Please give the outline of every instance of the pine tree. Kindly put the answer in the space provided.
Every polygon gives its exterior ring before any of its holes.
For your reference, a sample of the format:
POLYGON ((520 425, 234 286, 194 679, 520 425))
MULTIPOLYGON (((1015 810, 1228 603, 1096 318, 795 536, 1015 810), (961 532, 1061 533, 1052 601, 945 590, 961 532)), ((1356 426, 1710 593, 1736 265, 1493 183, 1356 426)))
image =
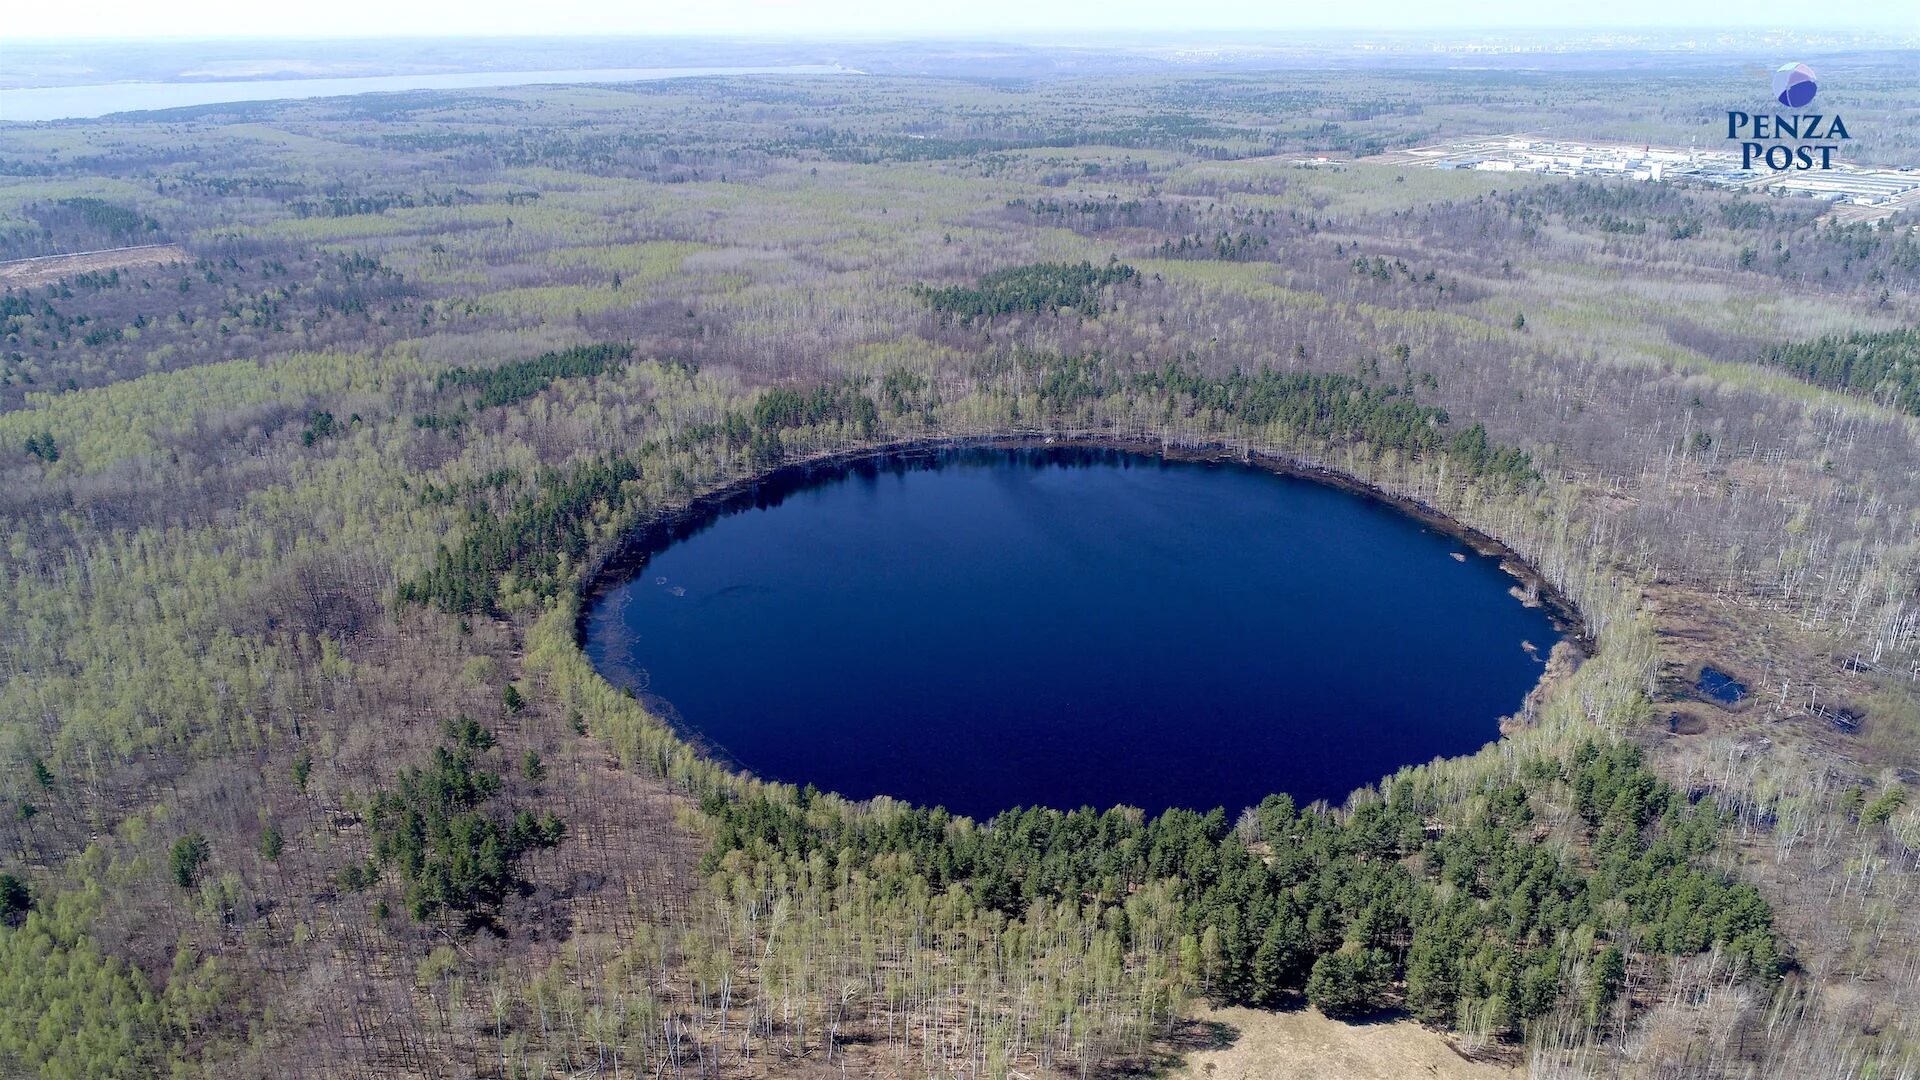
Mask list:
POLYGON ((192 888, 197 882, 209 856, 209 845, 204 835, 196 831, 188 833, 176 840, 170 852, 169 865, 171 875, 176 884, 182 888, 192 888))
POLYGON ((261 834, 259 849, 263 858, 270 862, 278 862, 284 850, 284 840, 279 828, 269 823, 261 834))

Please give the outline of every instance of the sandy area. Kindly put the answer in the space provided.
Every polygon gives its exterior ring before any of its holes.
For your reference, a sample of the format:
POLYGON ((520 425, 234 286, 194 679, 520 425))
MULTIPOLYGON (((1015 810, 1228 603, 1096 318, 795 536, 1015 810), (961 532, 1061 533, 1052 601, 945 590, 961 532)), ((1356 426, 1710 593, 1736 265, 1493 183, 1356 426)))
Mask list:
POLYGON ((1466 1060, 1441 1036, 1410 1020, 1351 1025, 1332 1020, 1309 1008, 1283 1013, 1237 1008, 1204 1011, 1196 1018, 1203 1024, 1213 1025, 1221 1043, 1232 1040, 1221 1048, 1196 1050, 1187 1056, 1184 1066, 1169 1074, 1168 1080, 1401 1080, 1408 1078, 1437 1078, 1441 1080, 1519 1080, 1524 1071, 1496 1063, 1466 1060))
POLYGON ((34 286, 56 281, 64 277, 86 272, 159 265, 187 261, 190 256, 174 245, 153 245, 37 258, 0 263, 0 287, 34 286))

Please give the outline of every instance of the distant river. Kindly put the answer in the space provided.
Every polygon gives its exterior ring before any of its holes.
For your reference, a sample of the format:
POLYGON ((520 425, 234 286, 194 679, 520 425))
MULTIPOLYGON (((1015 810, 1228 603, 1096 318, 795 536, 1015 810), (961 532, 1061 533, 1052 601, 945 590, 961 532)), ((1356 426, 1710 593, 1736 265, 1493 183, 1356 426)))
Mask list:
POLYGON ((885 794, 982 817, 1014 805, 1243 808, 1274 792, 1335 801, 1404 765, 1471 752, 1498 737, 1497 718, 1518 709, 1560 635, 1546 612, 1521 604, 1496 561, 1374 499, 1243 465, 1182 462, 1105 451, 979 449, 900 457, 843 468, 751 494, 672 536, 651 537, 647 561, 590 606, 584 647, 603 675, 635 691, 721 754, 762 776, 863 797, 885 794))
POLYGON ((850 74, 851 70, 829 65, 795 65, 771 67, 653 68, 460 73, 245 81, 158 83, 123 83, 0 90, 0 121, 34 121, 97 117, 119 112, 163 109, 220 103, 311 98, 429 89, 476 89, 545 84, 614 83, 687 77, 763 74, 850 74))

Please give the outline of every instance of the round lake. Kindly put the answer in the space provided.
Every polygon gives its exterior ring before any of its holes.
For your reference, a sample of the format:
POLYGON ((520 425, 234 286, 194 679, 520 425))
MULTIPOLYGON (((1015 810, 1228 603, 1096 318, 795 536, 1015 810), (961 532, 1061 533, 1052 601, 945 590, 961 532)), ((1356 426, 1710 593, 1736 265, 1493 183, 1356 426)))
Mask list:
POLYGON ((1243 808, 1274 792, 1332 801, 1405 765, 1470 752, 1498 737, 1497 718, 1519 708, 1560 635, 1548 612, 1521 604, 1497 561, 1375 499, 1245 465, 1174 461, 1107 450, 988 448, 899 455, 767 483, 692 523, 646 539, 643 562, 593 602, 584 621, 584 647, 602 674, 673 717, 685 732, 758 775, 862 798, 883 794, 979 817, 1019 805, 1243 808))

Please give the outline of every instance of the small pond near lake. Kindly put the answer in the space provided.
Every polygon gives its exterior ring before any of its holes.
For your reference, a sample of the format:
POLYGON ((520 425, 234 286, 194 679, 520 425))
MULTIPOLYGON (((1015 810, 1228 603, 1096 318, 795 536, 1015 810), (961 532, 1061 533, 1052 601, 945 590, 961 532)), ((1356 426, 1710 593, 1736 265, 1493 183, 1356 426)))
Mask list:
POLYGON ((1748 690, 1746 685, 1727 673, 1711 666, 1703 666, 1696 684, 1698 690, 1711 700, 1726 705, 1737 704, 1746 697, 1748 690))

